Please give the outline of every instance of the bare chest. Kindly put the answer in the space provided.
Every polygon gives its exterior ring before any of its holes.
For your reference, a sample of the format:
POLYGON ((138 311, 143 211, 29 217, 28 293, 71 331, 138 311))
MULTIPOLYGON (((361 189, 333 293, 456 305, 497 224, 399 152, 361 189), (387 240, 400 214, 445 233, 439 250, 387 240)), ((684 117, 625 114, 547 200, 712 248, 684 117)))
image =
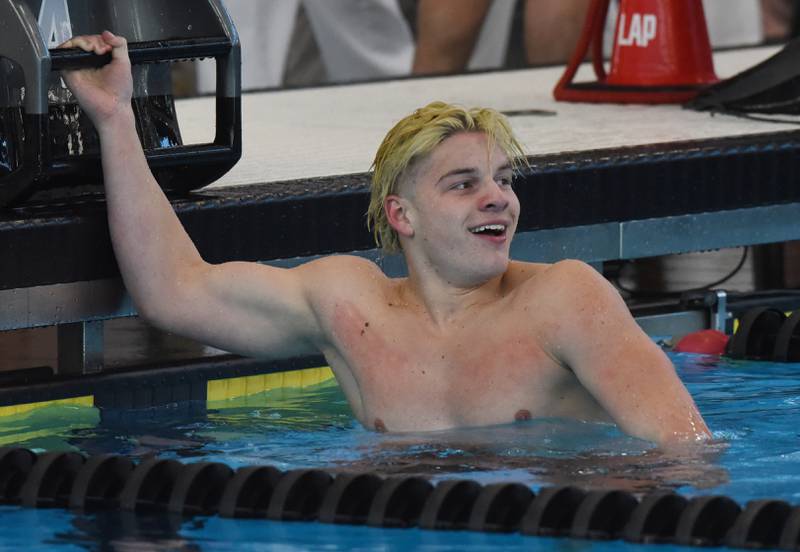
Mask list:
POLYGON ((558 402, 574 396, 576 380, 571 372, 558 365, 547 353, 537 337, 536 330, 511 313, 506 313, 502 322, 488 315, 442 331, 434 331, 404 313, 388 313, 376 318, 367 316, 355 309, 343 309, 337 316, 333 336, 336 352, 328 358, 336 370, 352 374, 354 386, 350 403, 358 403, 356 410, 362 422, 371 427, 382 425, 390 431, 434 430, 453 427, 498 424, 526 418, 551 415, 558 402))

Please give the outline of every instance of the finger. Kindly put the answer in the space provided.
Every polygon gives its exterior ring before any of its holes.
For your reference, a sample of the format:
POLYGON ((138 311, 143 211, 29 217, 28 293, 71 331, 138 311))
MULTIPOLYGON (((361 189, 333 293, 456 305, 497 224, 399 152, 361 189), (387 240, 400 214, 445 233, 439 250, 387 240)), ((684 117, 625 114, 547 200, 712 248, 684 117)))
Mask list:
POLYGON ((115 59, 121 59, 128 60, 128 54, 127 41, 124 37, 115 35, 109 31, 104 31, 101 36, 105 43, 112 48, 112 57, 115 59))
POLYGON ((100 35, 91 35, 89 36, 81 36, 75 37, 63 43, 58 47, 63 48, 78 48, 88 52, 93 52, 97 54, 105 54, 112 48, 111 45, 105 43, 100 35))

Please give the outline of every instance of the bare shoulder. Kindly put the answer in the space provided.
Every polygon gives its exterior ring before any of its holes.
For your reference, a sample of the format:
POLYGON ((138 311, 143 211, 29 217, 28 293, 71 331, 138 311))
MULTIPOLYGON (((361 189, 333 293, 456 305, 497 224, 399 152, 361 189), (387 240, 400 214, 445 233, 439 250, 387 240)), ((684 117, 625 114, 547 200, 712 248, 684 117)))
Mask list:
POLYGON ((575 292, 615 291, 602 275, 590 265, 580 260, 569 259, 550 264, 517 262, 508 270, 520 284, 525 284, 537 293, 547 291, 548 295, 554 294, 558 296, 564 294, 574 297, 575 292))
POLYGON ((573 259, 566 259, 550 265, 543 278, 543 284, 557 289, 553 290, 570 294, 574 299, 578 299, 585 294, 608 293, 617 294, 612 285, 592 266, 582 261, 573 259))
POLYGON ((367 259, 352 255, 330 255, 311 261, 300 266, 295 269, 312 289, 317 289, 323 292, 327 290, 358 287, 362 289, 373 287, 381 287, 387 285, 390 281, 375 263, 367 259))
POLYGON ((305 271, 314 272, 318 272, 329 276, 344 271, 347 275, 367 273, 382 273, 380 269, 373 261, 354 255, 327 255, 308 262, 298 267, 305 271))
POLYGON ((583 261, 575 260, 564 260, 545 266, 537 272, 536 277, 529 280, 522 287, 527 300, 535 303, 538 307, 537 311, 554 315, 565 321, 575 316, 584 316, 587 310, 592 312, 627 311, 624 302, 615 288, 595 269, 583 261))

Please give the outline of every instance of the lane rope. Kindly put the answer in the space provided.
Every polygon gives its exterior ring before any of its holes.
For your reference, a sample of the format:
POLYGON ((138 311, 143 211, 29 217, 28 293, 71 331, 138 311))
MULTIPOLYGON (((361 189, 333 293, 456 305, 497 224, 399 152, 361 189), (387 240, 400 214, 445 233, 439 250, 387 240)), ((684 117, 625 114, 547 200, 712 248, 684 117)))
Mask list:
POLYGON ((485 485, 469 480, 447 480, 434 484, 421 477, 384 477, 371 473, 331 473, 318 469, 297 469, 283 472, 272 466, 248 466, 234 471, 224 463, 206 462, 184 464, 174 459, 147 458, 138 462, 116 453, 88 457, 76 452, 46 452, 38 455, 26 448, 0 447, 0 504, 40 508, 63 508, 78 512, 118 510, 135 514, 163 513, 186 517, 218 515, 229 518, 257 518, 284 521, 311 521, 379 527, 417 527, 428 530, 461 530, 600 540, 624 540, 629 542, 746 548, 777 548, 800 551, 800 507, 775 499, 752 500, 743 507, 727 496, 712 495, 687 498, 670 491, 655 491, 640 497, 623 490, 586 490, 571 486, 544 487, 536 491, 521 483, 496 483, 485 485))

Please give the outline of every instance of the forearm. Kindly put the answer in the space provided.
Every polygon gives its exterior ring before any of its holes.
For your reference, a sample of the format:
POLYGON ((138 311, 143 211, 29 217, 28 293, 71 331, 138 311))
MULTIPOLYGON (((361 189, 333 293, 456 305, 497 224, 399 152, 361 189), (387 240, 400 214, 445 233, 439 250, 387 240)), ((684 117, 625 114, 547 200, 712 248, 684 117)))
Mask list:
POLYGON ((711 435, 691 396, 677 375, 671 362, 655 343, 637 329, 629 332, 619 331, 628 338, 617 338, 619 342, 608 345, 612 352, 606 357, 600 350, 591 364, 584 363, 583 373, 579 376, 584 384, 605 408, 623 431, 631 435, 655 442, 662 447, 708 439, 711 435))
POLYGON ((178 292, 185 285, 187 275, 204 263, 179 221, 166 197, 150 171, 135 129, 134 115, 130 109, 123 109, 99 128, 110 233, 115 254, 126 286, 141 313, 156 321, 171 310, 172 303, 179 301, 178 292))

